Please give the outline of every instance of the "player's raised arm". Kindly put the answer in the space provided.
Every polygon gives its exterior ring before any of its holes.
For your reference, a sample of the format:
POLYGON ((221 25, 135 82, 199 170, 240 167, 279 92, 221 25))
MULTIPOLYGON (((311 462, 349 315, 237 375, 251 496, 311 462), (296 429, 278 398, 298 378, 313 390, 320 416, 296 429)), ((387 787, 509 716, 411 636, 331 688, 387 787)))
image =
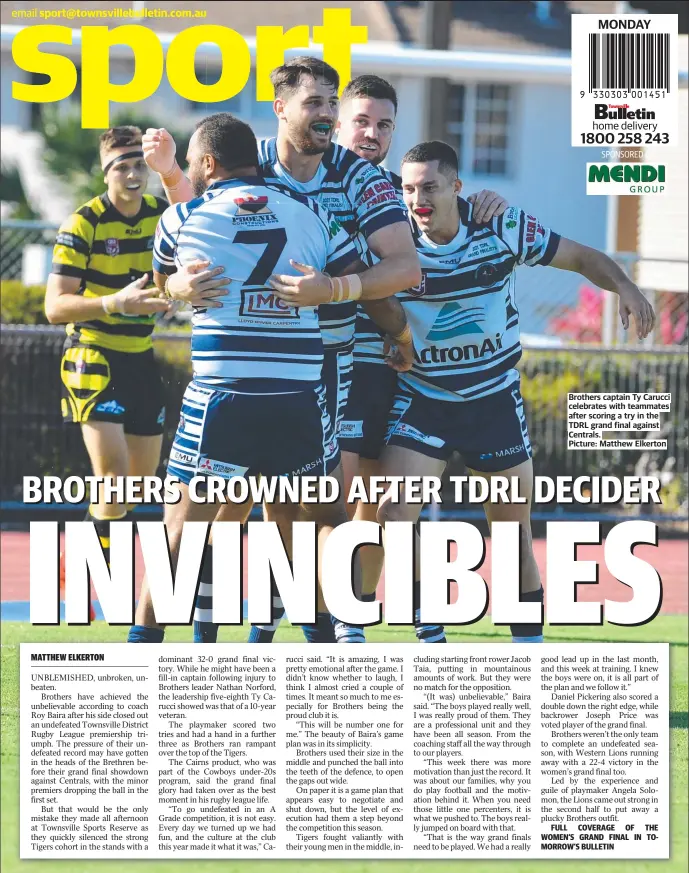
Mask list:
POLYGON ((142 138, 142 143, 145 161, 150 169, 159 174, 167 197, 170 203, 187 202, 193 198, 193 189, 191 184, 184 174, 176 159, 176 144, 170 133, 164 128, 157 129, 148 128, 142 138))
POLYGON ((577 272, 599 287, 617 294, 619 298, 619 311, 622 324, 626 331, 629 327, 629 319, 630 315, 634 318, 637 334, 640 340, 648 336, 655 324, 655 315, 652 306, 639 289, 610 257, 600 251, 565 238, 560 238, 556 251, 549 264, 559 269, 577 272))

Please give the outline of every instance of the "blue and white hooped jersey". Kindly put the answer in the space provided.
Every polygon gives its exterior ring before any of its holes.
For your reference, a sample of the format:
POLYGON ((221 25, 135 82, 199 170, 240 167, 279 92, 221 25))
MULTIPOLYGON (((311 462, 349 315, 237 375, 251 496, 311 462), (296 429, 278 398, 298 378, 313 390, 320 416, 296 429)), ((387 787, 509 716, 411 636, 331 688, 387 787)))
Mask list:
MULTIPOLYGON (((382 333, 376 325, 368 316, 362 306, 358 305, 355 329, 354 364, 360 364, 367 363, 387 366, 384 351, 384 338, 382 333)), ((382 167, 378 167, 379 171, 386 177, 396 192, 401 208, 406 211, 402 191, 402 180, 399 175, 382 167)), ((362 259, 367 266, 373 266, 378 260, 360 238, 359 246, 362 250, 362 259)))
MULTIPOLYGON (((335 218, 358 243, 362 260, 365 241, 378 229, 405 220, 406 216, 386 173, 345 147, 332 143, 324 153, 317 172, 309 182, 298 182, 287 172, 278 159, 276 138, 259 140, 259 153, 260 169, 269 186, 285 187, 314 199, 335 218)), ((319 318, 325 346, 330 350, 351 350, 353 344, 357 306, 354 301, 340 304, 327 304, 319 307, 319 318)))
POLYGON ((294 273, 289 260, 312 264, 319 269, 338 273, 359 258, 357 247, 347 232, 316 202, 295 192, 273 189, 260 178, 252 177, 216 182, 200 197, 170 207, 163 213, 156 232, 153 263, 156 271, 170 275, 181 265, 200 259, 225 267, 224 275, 232 280, 226 297, 219 298, 223 308, 197 309, 192 320, 192 360, 195 380, 211 387, 223 387, 246 393, 262 393, 275 388, 274 380, 278 380, 282 391, 301 390, 304 382, 320 382, 323 357, 323 341, 315 307, 290 307, 280 300, 266 283, 272 273, 294 273))
POLYGON ((452 401, 466 401, 480 398, 504 389, 519 379, 516 364, 521 356, 519 317, 515 291, 515 268, 520 265, 548 265, 557 251, 560 236, 546 228, 534 217, 513 206, 486 226, 472 222, 472 205, 459 197, 460 226, 457 236, 446 245, 437 245, 416 229, 414 235, 422 271, 422 285, 397 295, 404 306, 414 339, 415 363, 410 371, 399 374, 400 383, 428 397, 452 401))

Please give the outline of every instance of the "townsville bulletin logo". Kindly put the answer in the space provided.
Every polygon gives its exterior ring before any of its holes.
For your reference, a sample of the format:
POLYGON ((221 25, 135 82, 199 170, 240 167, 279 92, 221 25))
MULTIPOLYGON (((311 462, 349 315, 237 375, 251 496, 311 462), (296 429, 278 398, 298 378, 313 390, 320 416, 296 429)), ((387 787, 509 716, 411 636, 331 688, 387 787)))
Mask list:
POLYGON ((586 165, 587 171, 587 195, 656 195, 665 193, 666 169, 664 165, 634 163, 616 164, 612 163, 594 164, 590 163, 586 165))

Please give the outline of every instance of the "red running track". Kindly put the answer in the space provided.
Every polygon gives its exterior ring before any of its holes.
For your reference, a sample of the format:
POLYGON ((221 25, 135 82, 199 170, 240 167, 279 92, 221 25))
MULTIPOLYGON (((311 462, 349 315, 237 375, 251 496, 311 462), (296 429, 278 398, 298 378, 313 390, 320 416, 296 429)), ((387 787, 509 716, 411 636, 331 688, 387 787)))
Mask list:
MULTIPOLYGON (((658 546, 638 545, 634 554, 654 566, 661 576, 663 587, 663 605, 660 613, 686 615, 688 604, 687 570, 688 564, 687 543, 681 540, 661 540, 658 546)), ((29 601, 29 534, 24 532, 2 532, 0 536, 1 597, 3 601, 29 601)), ((600 601, 607 599, 623 602, 631 599, 631 589, 622 584, 609 573, 603 562, 603 545, 579 546, 578 560, 600 560, 599 584, 578 586, 578 599, 585 601, 600 601)), ((546 539, 534 540, 535 556, 543 578, 545 580, 546 552, 546 539)), ((480 570, 486 581, 490 581, 491 553, 491 543, 488 539, 485 560, 480 570)), ((143 571, 143 562, 137 547, 137 591, 143 571)), ((243 575, 246 581, 246 562, 243 575)))

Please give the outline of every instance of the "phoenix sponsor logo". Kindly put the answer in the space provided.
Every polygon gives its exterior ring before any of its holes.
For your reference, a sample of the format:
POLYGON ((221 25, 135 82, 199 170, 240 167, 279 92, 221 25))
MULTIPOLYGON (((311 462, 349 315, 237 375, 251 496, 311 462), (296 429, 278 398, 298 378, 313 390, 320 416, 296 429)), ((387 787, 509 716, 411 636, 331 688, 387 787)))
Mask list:
POLYGON ((479 326, 478 322, 486 320, 483 308, 478 306, 463 308, 456 302, 448 302, 441 309, 427 335, 426 339, 434 341, 444 341, 458 336, 470 334, 483 334, 484 332, 479 326))
POLYGON ((237 206, 237 211, 232 220, 233 224, 261 226, 267 224, 273 224, 278 223, 278 219, 268 206, 269 198, 266 196, 253 196, 249 195, 245 197, 235 198, 234 202, 237 206))
POLYGON ((234 203, 238 206, 237 215, 247 214, 270 213, 271 211, 268 207, 268 196, 253 196, 249 195, 245 197, 235 198, 234 203))

